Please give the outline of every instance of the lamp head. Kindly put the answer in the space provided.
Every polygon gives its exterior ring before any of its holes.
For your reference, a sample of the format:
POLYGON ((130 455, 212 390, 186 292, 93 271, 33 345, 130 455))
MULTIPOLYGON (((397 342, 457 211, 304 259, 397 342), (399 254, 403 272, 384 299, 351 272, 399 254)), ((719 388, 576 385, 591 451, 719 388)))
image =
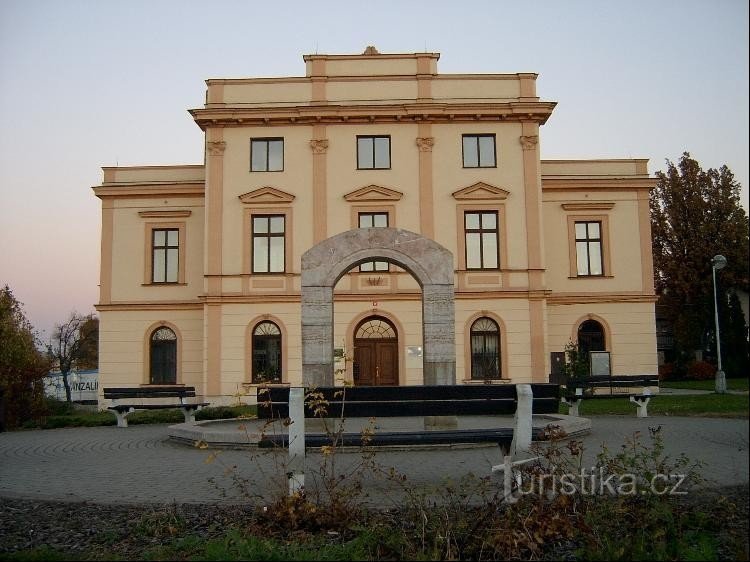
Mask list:
POLYGON ((720 270, 724 268, 727 264, 727 259, 722 255, 715 255, 711 261, 712 265, 715 270, 720 270))

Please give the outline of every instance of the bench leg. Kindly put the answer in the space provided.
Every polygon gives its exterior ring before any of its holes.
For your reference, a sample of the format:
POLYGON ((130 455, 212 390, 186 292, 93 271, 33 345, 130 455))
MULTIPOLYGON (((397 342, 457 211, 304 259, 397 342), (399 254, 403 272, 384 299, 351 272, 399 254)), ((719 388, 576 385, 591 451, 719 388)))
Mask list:
POLYGON ((199 405, 200 406, 182 406, 181 409, 183 413, 185 419, 185 423, 191 422, 195 422, 195 416, 196 412, 202 409, 204 407, 199 405))
POLYGON ((577 398, 572 400, 569 400, 562 397, 561 401, 569 406, 568 416, 579 417, 579 407, 581 399, 577 398))
POLYGON ((638 409, 637 412, 637 417, 644 418, 648 417, 647 406, 650 400, 650 397, 643 398, 639 397, 631 396, 630 401, 636 405, 638 409))
POLYGON ((127 421, 126 417, 135 409, 131 407, 126 411, 113 410, 116 416, 117 420, 117 427, 125 428, 128 427, 127 421))
POLYGON ((300 492, 304 489, 305 479, 305 426, 304 403, 304 387, 292 387, 289 391, 289 411, 290 423, 288 427, 289 461, 287 472, 290 496, 300 492))

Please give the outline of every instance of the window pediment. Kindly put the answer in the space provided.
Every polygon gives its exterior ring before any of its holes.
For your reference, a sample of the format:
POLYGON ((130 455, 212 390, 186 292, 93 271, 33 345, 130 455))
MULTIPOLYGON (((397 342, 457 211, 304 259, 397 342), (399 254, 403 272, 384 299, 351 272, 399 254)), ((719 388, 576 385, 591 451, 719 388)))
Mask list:
POLYGON ((452 197, 457 200, 505 200, 510 194, 510 192, 501 188, 482 182, 478 182, 474 184, 453 192, 452 197))
POLYGON ((290 203, 295 199, 294 195, 272 187, 263 187, 238 196, 240 201, 245 204, 272 203, 290 203))
POLYGON ((392 189, 376 185, 369 185, 356 190, 344 195, 344 199, 349 202, 387 201, 398 201, 403 197, 403 193, 392 189))
POLYGON ((597 202, 584 202, 562 203, 561 206, 565 211, 582 211, 605 210, 611 210, 615 206, 614 202, 601 201, 597 202))

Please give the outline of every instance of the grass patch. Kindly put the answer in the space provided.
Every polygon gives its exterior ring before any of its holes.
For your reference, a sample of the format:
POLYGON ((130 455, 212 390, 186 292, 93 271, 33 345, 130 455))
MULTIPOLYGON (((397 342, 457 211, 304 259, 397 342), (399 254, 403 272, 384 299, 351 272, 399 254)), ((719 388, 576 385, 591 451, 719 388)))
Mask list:
MULTIPOLYGON (((705 395, 692 395, 654 396, 649 403, 648 408, 649 415, 694 416, 717 417, 748 417, 750 408, 747 396, 737 395, 729 395, 707 394, 705 395)), ((588 399, 584 398, 579 407, 579 414, 583 416, 590 415, 634 415, 636 411, 636 406, 630 402, 628 396, 621 398, 595 399, 588 399)), ((561 403, 560 413, 567 414, 569 408, 561 403)))
POLYGON ((308 536, 296 541, 291 541, 257 536, 234 529, 228 531, 223 537, 206 541, 196 536, 190 536, 179 539, 170 544, 146 552, 143 556, 144 560, 244 560, 293 561, 351 560, 376 560, 378 546, 369 532, 362 531, 350 540, 344 540, 335 536, 308 536))
MULTIPOLYGON (((67 427, 83 427, 110 426, 116 424, 116 418, 113 412, 107 411, 86 412, 82 411, 74 411, 70 409, 69 413, 47 416, 35 421, 29 421, 24 424, 23 429, 51 429, 67 427)), ((151 424, 173 424, 183 422, 184 417, 180 409, 151 410, 137 410, 127 416, 128 425, 151 424)), ((257 406, 222 406, 220 407, 208 407, 201 410, 196 414, 196 420, 204 420, 223 419, 239 417, 254 417, 257 413, 257 406)))
MULTIPOLYGON (((668 381, 661 381, 660 386, 668 388, 715 391, 715 379, 709 379, 707 380, 690 380, 668 381)), ((737 391, 749 391, 749 378, 726 378, 728 390, 737 391)))

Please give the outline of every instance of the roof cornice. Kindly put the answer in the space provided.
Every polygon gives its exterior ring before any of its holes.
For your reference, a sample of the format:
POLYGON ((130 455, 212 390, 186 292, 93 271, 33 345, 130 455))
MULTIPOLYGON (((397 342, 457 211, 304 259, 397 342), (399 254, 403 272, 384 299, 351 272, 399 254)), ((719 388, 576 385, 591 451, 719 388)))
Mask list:
POLYGON ((334 124, 413 122, 428 123, 497 121, 546 123, 555 106, 555 102, 520 101, 493 103, 468 102, 450 103, 438 102, 365 105, 346 105, 326 104, 277 107, 213 107, 188 110, 202 130, 212 127, 224 127, 289 125, 334 124))
POLYGON ((657 178, 643 177, 570 177, 560 177, 542 176, 542 190, 579 190, 583 191, 592 190, 609 190, 618 189, 631 190, 654 189, 657 183, 657 178))
POLYGON ((101 199, 115 197, 119 198, 150 197, 203 197, 205 192, 205 186, 203 183, 189 182, 162 182, 142 183, 119 183, 107 185, 93 186, 92 189, 95 195, 101 199))

